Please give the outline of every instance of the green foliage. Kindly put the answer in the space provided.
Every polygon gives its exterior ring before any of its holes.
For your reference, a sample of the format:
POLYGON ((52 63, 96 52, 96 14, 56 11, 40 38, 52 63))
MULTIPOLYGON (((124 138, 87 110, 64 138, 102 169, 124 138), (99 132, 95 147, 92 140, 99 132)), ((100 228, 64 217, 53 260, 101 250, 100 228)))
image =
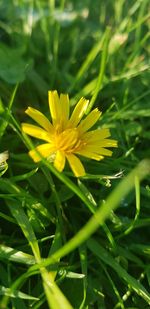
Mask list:
POLYGON ((150 215, 149 210, 150 189, 148 179, 150 170, 149 155, 150 124, 149 81, 149 0, 118 1, 90 0, 76 1, 70 0, 50 1, 1 0, 0 5, 0 92, 1 96, 0 103, 0 217, 1 221, 0 248, 1 273, 0 278, 0 307, 4 309, 8 308, 23 309, 31 308, 76 309, 131 309, 150 308, 150 276, 149 259, 150 255, 149 234, 150 215), (75 179, 68 168, 61 175, 49 162, 44 160, 37 167, 28 156, 27 151, 34 145, 28 137, 22 134, 20 125, 26 118, 24 111, 28 105, 39 109, 48 116, 47 91, 53 89, 70 94, 72 107, 82 95, 91 100, 89 110, 96 106, 103 112, 97 126, 110 128, 112 136, 119 144, 112 157, 99 162, 83 159, 87 174, 81 179, 75 179))

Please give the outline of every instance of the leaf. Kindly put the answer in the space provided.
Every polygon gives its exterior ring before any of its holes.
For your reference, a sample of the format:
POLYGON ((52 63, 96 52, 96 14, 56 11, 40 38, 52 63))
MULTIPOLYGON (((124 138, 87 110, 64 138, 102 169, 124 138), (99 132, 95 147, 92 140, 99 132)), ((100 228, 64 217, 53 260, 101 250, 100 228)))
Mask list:
POLYGON ((100 259, 106 264, 108 265, 116 271, 119 277, 121 277, 126 283, 128 285, 140 296, 147 302, 150 304, 150 295, 141 283, 138 282, 135 278, 128 274, 126 270, 121 266, 119 264, 111 255, 108 251, 101 246, 97 241, 92 238, 91 238, 87 241, 87 245, 90 250, 100 259))
POLYGON ((31 265, 35 263, 35 260, 33 256, 29 254, 23 252, 7 246, 1 245, 0 246, 0 259, 5 259, 19 263, 28 264, 26 265, 31 265))
POLYGON ((40 256, 38 244, 38 242, 34 232, 28 218, 25 213, 20 202, 13 200, 9 201, 7 201, 7 204, 12 214, 15 218, 23 232, 29 243, 32 249, 35 256, 40 256))
POLYGON ((17 290, 16 290, 12 292, 12 290, 3 286, 0 286, 0 295, 3 295, 8 296, 14 298, 18 298, 32 300, 39 300, 39 298, 34 297, 30 295, 24 293, 17 290))

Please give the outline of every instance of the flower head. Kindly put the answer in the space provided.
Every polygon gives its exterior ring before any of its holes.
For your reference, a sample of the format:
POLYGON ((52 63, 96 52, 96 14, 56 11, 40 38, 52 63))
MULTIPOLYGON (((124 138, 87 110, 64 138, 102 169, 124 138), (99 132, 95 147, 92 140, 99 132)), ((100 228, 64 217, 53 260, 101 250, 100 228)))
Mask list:
POLYGON ((105 157, 103 156, 111 156, 113 152, 105 148, 108 147, 117 147, 117 141, 107 138, 111 135, 109 129, 105 128, 89 131, 98 120, 101 114, 101 112, 96 108, 92 111, 83 119, 82 119, 88 106, 89 101, 83 98, 80 99, 70 117, 70 109, 69 98, 67 94, 61 94, 59 98, 57 91, 48 91, 49 106, 51 117, 51 122, 39 111, 31 107, 27 107, 26 113, 40 126, 24 123, 22 125, 22 131, 31 136, 45 141, 45 143, 38 146, 33 150, 28 151, 30 156, 35 162, 41 161, 41 157, 46 158, 51 161, 52 161, 56 169, 61 172, 64 168, 67 160, 75 176, 77 177, 85 175, 85 169, 77 155, 79 155, 99 161, 105 157))

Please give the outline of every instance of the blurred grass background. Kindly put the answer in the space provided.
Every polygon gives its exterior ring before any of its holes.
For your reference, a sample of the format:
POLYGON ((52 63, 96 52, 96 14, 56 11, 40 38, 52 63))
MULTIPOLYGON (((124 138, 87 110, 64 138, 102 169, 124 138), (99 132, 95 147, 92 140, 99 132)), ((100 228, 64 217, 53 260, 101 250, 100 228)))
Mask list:
POLYGON ((124 309, 149 308, 150 300, 149 286, 150 282, 149 260, 150 256, 150 218, 149 203, 150 189, 147 177, 141 184, 140 179, 146 176, 149 166, 146 160, 140 169, 133 170, 141 160, 150 156, 149 144, 150 136, 149 70, 150 38, 150 9, 148 0, 115 0, 85 0, 81 1, 69 0, 56 1, 32 0, 1 0, 0 7, 0 152, 9 150, 8 170, 0 179, 0 218, 1 222, 0 237, 1 282, 0 284, 1 308, 13 308, 17 309, 36 308, 77 308, 124 309), (47 91, 53 89, 69 94, 73 106, 82 95, 91 101, 91 105, 97 106, 103 113, 98 125, 100 127, 109 127, 113 138, 118 140, 119 146, 114 152, 112 157, 100 162, 84 160, 87 176, 77 181, 67 169, 61 176, 49 164, 37 167, 27 155, 28 140, 21 134, 20 123, 26 119, 24 111, 28 105, 39 109, 48 116, 47 91), (97 226, 95 221, 91 221, 90 225, 86 225, 99 208, 100 212, 98 218, 101 227, 97 226), (31 266, 40 262, 41 268, 31 266), (43 261, 43 257, 47 262, 47 269, 43 261), (124 182, 119 188, 121 177, 124 182), (131 172, 132 177, 125 178, 131 172), (73 236, 74 242, 68 242, 73 236), (51 282, 50 287, 44 282, 51 282))

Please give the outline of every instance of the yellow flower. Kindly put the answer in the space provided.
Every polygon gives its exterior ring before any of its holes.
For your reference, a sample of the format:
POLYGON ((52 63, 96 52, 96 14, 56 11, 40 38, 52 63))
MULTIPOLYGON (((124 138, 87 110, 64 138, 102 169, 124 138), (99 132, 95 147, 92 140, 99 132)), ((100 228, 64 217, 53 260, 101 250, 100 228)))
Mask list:
POLYGON ((82 120, 88 105, 89 101, 83 98, 80 99, 69 118, 70 105, 69 104, 69 98, 67 94, 61 94, 59 98, 57 91, 50 91, 48 92, 50 115, 51 113, 51 122, 39 111, 31 107, 27 107, 26 113, 41 126, 37 126, 30 124, 22 123, 22 131, 31 136, 45 141, 45 143, 38 146, 33 150, 29 151, 30 157, 36 162, 41 161, 41 156, 53 162, 56 169, 61 172, 65 168, 66 158, 75 176, 78 177, 85 175, 85 170, 80 160, 76 155, 79 155, 99 161, 105 157, 103 156, 111 156, 113 152, 104 147, 117 147, 117 141, 108 138, 110 135, 110 131, 106 128, 89 131, 98 120, 101 114, 101 112, 96 108, 92 111, 82 120))

